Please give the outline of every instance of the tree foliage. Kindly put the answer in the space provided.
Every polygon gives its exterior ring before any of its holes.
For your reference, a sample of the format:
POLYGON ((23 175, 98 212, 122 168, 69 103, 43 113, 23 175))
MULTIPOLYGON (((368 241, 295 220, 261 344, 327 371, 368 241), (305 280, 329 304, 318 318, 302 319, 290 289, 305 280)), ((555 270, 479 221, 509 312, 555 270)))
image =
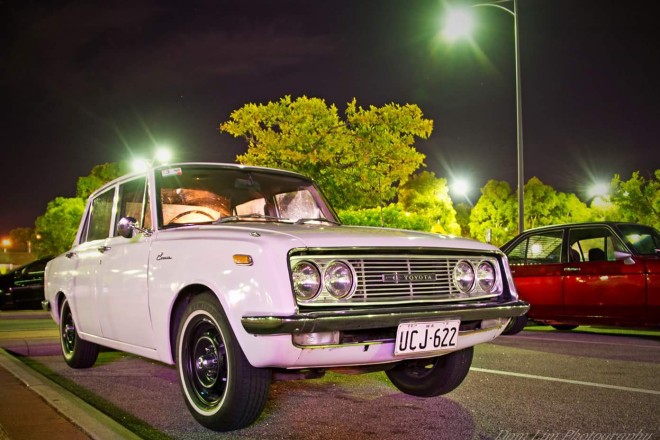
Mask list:
POLYGON ((660 168, 647 178, 643 177, 639 172, 635 171, 629 180, 623 180, 617 173, 612 180, 611 186, 614 190, 610 200, 618 207, 618 216, 621 221, 625 221, 636 222, 649 225, 654 227, 660 230, 660 168))
POLYGON ((68 250, 73 242, 83 214, 87 198, 95 191, 105 184, 119 177, 128 171, 128 163, 123 162, 119 163, 108 163, 95 166, 88 176, 80 177, 77 182, 76 198, 59 197, 48 203, 45 213, 37 218, 35 224, 35 236, 37 233, 40 239, 33 241, 35 251, 38 256, 57 255, 68 250))
POLYGON ((88 176, 79 177, 76 187, 76 196, 85 200, 95 191, 105 184, 125 174, 129 171, 129 165, 125 162, 120 162, 116 163, 108 163, 97 165, 93 168, 88 176))
POLYGON ((461 229, 456 218, 456 212, 449 194, 447 182, 446 178, 437 178, 433 172, 424 171, 413 176, 403 185, 399 189, 399 201, 407 212, 412 212, 429 218, 433 225, 431 231, 445 234, 460 235, 461 229))
POLYGON ((415 105, 388 104, 381 107, 370 106, 367 110, 358 106, 355 99, 347 104, 343 120, 335 105, 328 106, 323 99, 302 97, 292 100, 290 96, 286 96, 278 101, 265 104, 248 104, 231 113, 230 120, 220 125, 220 130, 236 137, 244 137, 248 144, 247 153, 237 156, 238 163, 279 168, 300 172, 316 180, 336 208, 366 208, 379 206, 394 197, 397 185, 404 183, 414 171, 422 165, 425 156, 415 150, 414 144, 416 137, 427 139, 432 130, 432 120, 424 119, 420 109, 415 105))
POLYGON ((510 185, 506 181, 489 180, 481 190, 482 195, 477 202, 471 212, 469 225, 471 237, 481 241, 486 241, 490 232, 490 242, 496 245, 502 245, 517 233, 516 217, 517 215, 517 205, 514 194, 512 194, 510 185))
POLYGON ((391 228, 424 231, 432 231, 433 223, 428 217, 415 213, 407 212, 401 204, 393 203, 381 208, 371 208, 357 209, 339 210, 338 214, 343 223, 350 225, 355 225, 381 227, 382 226, 391 228))
POLYGON ((49 202, 46 211, 43 215, 38 217, 35 223, 36 229, 42 238, 35 243, 35 250, 38 256, 57 255, 62 253, 70 248, 75 238, 76 234, 85 206, 85 201, 79 197, 72 198, 59 197, 49 202))

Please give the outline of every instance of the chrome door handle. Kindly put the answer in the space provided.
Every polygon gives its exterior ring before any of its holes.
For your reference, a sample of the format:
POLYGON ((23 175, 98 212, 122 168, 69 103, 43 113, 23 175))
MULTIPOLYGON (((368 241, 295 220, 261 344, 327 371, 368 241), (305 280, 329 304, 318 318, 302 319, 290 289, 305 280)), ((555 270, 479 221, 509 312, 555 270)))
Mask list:
POLYGON ((111 247, 105 246, 102 246, 98 247, 99 252, 104 253, 109 250, 111 249, 111 247))
POLYGON ((65 254, 66 257, 70 259, 74 257, 76 254, 75 252, 71 251, 65 254))
POLYGON ((581 270, 581 268, 577 267, 565 267, 563 270, 567 272, 577 272, 581 270))

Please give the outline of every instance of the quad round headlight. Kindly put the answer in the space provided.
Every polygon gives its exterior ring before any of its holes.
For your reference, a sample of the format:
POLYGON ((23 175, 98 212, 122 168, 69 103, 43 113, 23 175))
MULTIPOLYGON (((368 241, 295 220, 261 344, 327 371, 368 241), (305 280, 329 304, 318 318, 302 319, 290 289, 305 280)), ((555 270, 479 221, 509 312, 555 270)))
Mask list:
POLYGON ((299 261, 294 267, 292 272, 293 288, 298 299, 306 301, 313 299, 319 294, 321 286, 321 276, 319 270, 316 265, 308 261, 299 261))
POLYGON ((334 297, 339 299, 344 298, 353 293, 354 289, 354 278, 352 269, 348 264, 342 261, 333 261, 325 268, 324 275, 324 285, 327 291, 334 297))
POLYGON ((481 289, 486 292, 491 292, 495 285, 496 277, 495 270, 491 262, 485 261, 481 261, 477 267, 477 276, 478 284, 481 289))
POLYGON ((465 260, 461 260, 455 265, 453 272, 453 282, 460 292, 465 293, 469 292, 472 288, 474 284, 475 280, 475 273, 473 268, 471 264, 465 260))

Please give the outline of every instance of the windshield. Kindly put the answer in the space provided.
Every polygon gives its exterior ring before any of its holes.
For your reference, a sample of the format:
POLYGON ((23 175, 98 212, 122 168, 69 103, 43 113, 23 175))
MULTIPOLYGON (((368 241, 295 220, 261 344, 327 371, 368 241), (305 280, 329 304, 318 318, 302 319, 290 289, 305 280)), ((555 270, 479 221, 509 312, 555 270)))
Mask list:
POLYGON ((156 186, 159 202, 158 220, 160 226, 169 227, 180 225, 222 223, 241 221, 249 221, 299 223, 336 223, 337 219, 334 213, 311 180, 298 176, 266 170, 242 169, 203 165, 183 165, 156 170, 156 186))
POLYGON ((660 233, 652 227, 642 225, 626 224, 618 224, 618 228, 621 232, 624 240, 637 254, 646 255, 652 255, 660 252, 660 233))

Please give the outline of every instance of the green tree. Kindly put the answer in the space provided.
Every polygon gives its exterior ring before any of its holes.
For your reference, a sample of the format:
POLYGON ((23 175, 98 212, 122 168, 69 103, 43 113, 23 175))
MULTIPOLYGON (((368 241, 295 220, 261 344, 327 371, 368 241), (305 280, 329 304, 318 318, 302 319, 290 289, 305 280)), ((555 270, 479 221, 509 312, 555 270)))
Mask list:
POLYGON ((557 216, 559 199, 556 192, 551 186, 544 184, 541 180, 536 177, 531 177, 524 187, 524 199, 525 229, 535 228, 535 227, 553 224, 557 216))
POLYGON ((461 229, 456 218, 456 212, 449 194, 447 182, 446 178, 437 178, 433 172, 424 171, 413 176, 403 185, 399 189, 398 193, 400 202, 406 211, 415 213, 429 218, 433 224, 432 231, 447 234, 460 235, 461 229))
POLYGON ((456 219, 461 229, 461 236, 468 238, 472 237, 471 236, 469 224, 472 207, 468 203, 460 202, 455 205, 456 215, 456 219))
POLYGON ((379 227, 383 226, 391 228, 424 231, 429 231, 433 228, 433 223, 429 217, 405 211, 401 204, 393 203, 381 208, 374 208, 354 209, 338 210, 338 214, 343 223, 350 225, 372 226, 379 227))
POLYGON ((61 254, 70 248, 75 238, 76 234, 85 206, 85 201, 80 198, 70 198, 59 197, 49 202, 45 213, 37 218, 35 224, 37 233, 42 237, 35 244, 35 250, 38 256, 55 255, 61 254))
POLYGON ((32 242, 37 256, 56 255, 62 253, 69 249, 75 238, 78 227, 85 208, 86 200, 91 194, 105 184, 119 177, 128 171, 128 165, 125 161, 118 163, 108 163, 95 166, 88 176, 80 177, 77 182, 76 197, 72 198, 59 197, 48 203, 45 213, 37 218, 35 224, 35 234, 41 238, 32 242))
POLYGON ((424 119, 420 109, 415 105, 407 104, 402 106, 393 104, 365 109, 358 106, 355 99, 347 104, 345 119, 340 118, 336 105, 328 106, 323 99, 302 97, 292 100, 290 96, 286 96, 278 101, 265 104, 248 104, 231 113, 230 120, 220 125, 220 130, 236 137, 244 137, 249 145, 246 153, 237 157, 238 163, 288 169, 310 176, 317 181, 336 208, 367 208, 382 205, 394 197, 397 185, 404 183, 413 172, 422 165, 425 156, 414 149, 415 137, 428 138, 432 130, 432 120, 424 119))
POLYGON ((555 223, 577 223, 581 222, 594 221, 598 220, 597 213, 583 202, 573 193, 564 193, 560 192, 556 194, 558 199, 556 214, 555 212, 556 219, 555 223))
POLYGON ((487 241, 488 233, 490 232, 490 242, 499 246, 515 236, 517 232, 516 220, 517 212, 517 204, 514 196, 508 183, 504 181, 489 180, 481 190, 482 195, 477 202, 471 212, 469 225, 470 229, 470 233, 473 238, 483 241, 487 241))
POLYGON ((611 198, 612 203, 618 207, 618 220, 634 222, 645 224, 655 227, 656 229, 660 229, 660 168, 647 178, 643 177, 638 171, 633 172, 631 178, 625 181, 616 173, 611 183, 613 190, 611 198))
POLYGON ((95 191, 105 184, 129 172, 129 166, 127 162, 120 162, 116 163, 108 163, 97 165, 93 168, 88 176, 80 177, 77 182, 76 196, 85 200, 95 191))

